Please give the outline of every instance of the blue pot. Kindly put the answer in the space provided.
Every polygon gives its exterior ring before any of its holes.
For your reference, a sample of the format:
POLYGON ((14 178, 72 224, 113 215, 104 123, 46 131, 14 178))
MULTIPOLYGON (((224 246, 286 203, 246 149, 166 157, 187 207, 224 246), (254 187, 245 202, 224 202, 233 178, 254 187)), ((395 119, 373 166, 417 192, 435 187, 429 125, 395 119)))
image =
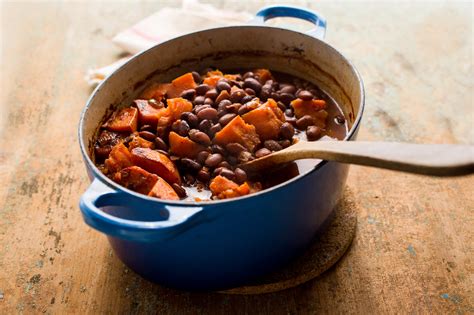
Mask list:
POLYGON ((189 34, 160 44, 134 57, 103 82, 93 93, 81 116, 79 131, 80 146, 92 184, 81 197, 80 208, 86 223, 107 236, 117 256, 130 268, 147 279, 169 287, 188 290, 216 290, 239 286, 285 265, 303 251, 328 219, 342 194, 349 166, 333 162, 315 161, 314 169, 279 185, 255 194, 229 200, 202 202, 164 201, 141 195, 116 184, 101 173, 91 160, 93 140, 103 118, 111 104, 129 103, 150 79, 165 82, 187 71, 212 66, 220 68, 267 68, 297 76, 313 82, 331 95, 342 108, 349 122, 350 131, 345 140, 353 140, 356 136, 363 110, 364 98, 363 84, 355 68, 336 50, 321 40, 325 32, 326 22, 320 15, 303 8, 276 6, 260 10, 252 25, 218 28, 189 34), (307 34, 263 25, 264 20, 279 16, 290 16, 312 21, 316 27, 307 34))

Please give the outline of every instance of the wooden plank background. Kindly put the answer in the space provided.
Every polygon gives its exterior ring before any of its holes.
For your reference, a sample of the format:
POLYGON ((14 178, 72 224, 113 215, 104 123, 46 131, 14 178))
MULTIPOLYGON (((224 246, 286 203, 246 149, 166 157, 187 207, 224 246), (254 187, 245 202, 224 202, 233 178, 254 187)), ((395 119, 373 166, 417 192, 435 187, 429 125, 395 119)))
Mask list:
MULTIPOLYGON (((110 43, 110 38, 119 31, 171 2, 1 2, 1 33, 0 174, 0 313, 248 313, 289 314, 312 313, 390 313, 474 313, 473 177, 438 179, 353 166, 347 183, 357 199, 359 223, 353 245, 338 265, 317 279, 294 289, 258 296, 231 296, 212 293, 187 293, 163 288, 145 281, 126 268, 113 254, 105 237, 85 226, 79 213, 78 200, 88 183, 77 140, 77 128, 79 115, 91 90, 83 80, 86 69, 94 65, 104 65, 115 60, 121 51, 110 43)), ((329 22, 327 40, 355 63, 365 81, 368 105, 358 139, 445 143, 473 143, 473 32, 472 3, 341 3, 300 1, 293 3, 309 6, 323 12, 329 22)), ((253 12, 269 1, 213 1, 217 6, 253 12)))

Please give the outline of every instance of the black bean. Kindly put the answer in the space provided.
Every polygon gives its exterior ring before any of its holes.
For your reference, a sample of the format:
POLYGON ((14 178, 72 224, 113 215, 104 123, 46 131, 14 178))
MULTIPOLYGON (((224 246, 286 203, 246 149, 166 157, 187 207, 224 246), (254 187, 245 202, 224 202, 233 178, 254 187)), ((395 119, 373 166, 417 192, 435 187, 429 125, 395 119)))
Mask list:
POLYGON ((207 108, 211 108, 213 107, 209 104, 201 104, 203 105, 198 105, 193 108, 195 109, 193 109, 196 115, 202 110, 207 108))
POLYGON ((249 94, 246 96, 252 97, 252 99, 255 95, 256 94, 254 90, 250 88, 246 88, 244 89, 245 93, 249 94))
POLYGON ((306 90, 301 90, 296 96, 304 101, 309 101, 313 99, 314 97, 312 93, 306 90))
POLYGON ((231 104, 226 106, 226 110, 230 113, 238 113, 239 108, 243 105, 239 103, 233 103, 235 104, 231 104))
POLYGON ((280 144, 277 141, 273 140, 266 140, 264 143, 264 147, 272 151, 280 151, 282 148, 280 144))
POLYGON ((196 127, 198 123, 199 120, 197 116, 193 113, 189 112, 185 112, 181 114, 181 119, 187 121, 189 126, 192 127, 196 127))
POLYGON ((155 145, 156 149, 157 149, 161 150, 166 151, 168 150, 168 146, 167 145, 160 137, 156 137, 155 140, 155 145))
POLYGON ((283 93, 294 94, 296 91, 296 87, 293 85, 285 85, 281 87, 280 92, 283 93))
POLYGON ((220 122, 221 126, 223 126, 227 125, 230 121, 234 119, 237 115, 232 113, 231 113, 223 115, 219 120, 219 124, 220 122))
POLYGON ((284 104, 288 106, 295 98, 296 97, 292 94, 286 93, 281 93, 280 97, 280 101, 284 103, 284 104))
POLYGON ((245 72, 242 78, 245 80, 245 79, 249 78, 253 78, 255 75, 256 74, 251 71, 247 71, 249 72, 245 72))
POLYGON ((216 109, 221 110, 225 110, 226 106, 230 105, 233 103, 230 100, 226 99, 227 100, 222 100, 222 101, 218 103, 218 108, 216 109))
POLYGON ((158 152, 168 157, 170 157, 169 153, 167 151, 161 150, 155 150, 158 152))
POLYGON ((261 90, 260 94, 260 98, 264 100, 266 100, 270 97, 271 93, 271 86, 264 85, 261 90))
POLYGON ((215 89, 211 89, 209 90, 205 93, 205 97, 208 98, 210 98, 214 100, 219 94, 217 90, 215 89))
POLYGON ((279 108, 282 112, 285 112, 287 108, 286 107, 286 106, 283 102, 279 101, 278 100, 277 104, 279 108))
POLYGON ((197 174, 197 178, 204 183, 206 183, 210 180, 211 176, 211 175, 208 169, 206 168, 202 168, 197 174))
POLYGON ((271 98, 276 101, 278 102, 280 99, 280 94, 276 92, 271 92, 270 98, 271 98))
POLYGON ((214 101, 210 98, 206 97, 208 98, 205 98, 204 104, 211 105, 211 107, 214 103, 214 101))
POLYGON ((279 141, 279 144, 283 147, 281 148, 286 148, 290 146, 291 145, 291 141, 287 139, 279 141))
POLYGON ((229 83, 222 79, 217 82, 216 87, 217 91, 224 91, 224 90, 228 92, 231 90, 231 87, 229 83))
POLYGON ((215 168, 213 172, 213 176, 217 176, 220 175, 220 174, 224 168, 222 167, 217 167, 219 168, 215 168))
POLYGON ((262 88, 262 87, 261 83, 257 80, 253 78, 248 78, 244 80, 244 87, 247 88, 251 88, 254 92, 255 90, 255 94, 259 94, 262 88))
POLYGON ((200 170, 201 169, 201 165, 197 162, 189 158, 182 158, 180 161, 182 166, 189 170, 196 171, 200 170))
POLYGON ((202 96, 199 96, 195 97, 195 98, 193 102, 194 105, 199 105, 204 104, 205 98, 205 97, 201 95, 202 96))
POLYGON ((285 115, 291 117, 293 117, 294 113, 292 109, 290 108, 289 108, 285 110, 285 115))
POLYGON ((293 137, 295 132, 294 128, 291 123, 285 122, 280 127, 280 134, 282 138, 291 140, 293 137))
POLYGON ((217 118, 217 110, 213 108, 208 108, 201 110, 197 115, 199 119, 204 120, 209 120, 211 121, 217 118))
POLYGON ((211 136, 213 136, 222 129, 221 125, 218 123, 214 125, 210 128, 209 132, 211 136))
POLYGON ((181 93, 180 97, 184 98, 185 99, 190 100, 192 101, 195 96, 196 92, 194 89, 187 89, 189 90, 185 90, 181 93))
POLYGON ((200 163, 200 164, 204 164, 205 162, 205 161, 210 154, 210 152, 206 151, 202 151, 198 153, 196 157, 196 161, 200 163))
POLYGON ((195 71, 193 71, 192 74, 194 80, 198 85, 201 81, 201 77, 199 73, 195 71))
POLYGON ((155 138, 156 137, 155 134, 149 131, 142 131, 138 132, 138 135, 142 138, 149 141, 153 141, 155 138))
POLYGON ((150 125, 143 125, 140 127, 140 131, 146 131, 155 132, 156 128, 152 128, 154 127, 150 125))
POLYGON ((306 129, 309 126, 314 124, 314 119, 309 115, 304 115, 303 117, 299 118, 296 122, 297 127, 302 130, 306 129))
POLYGON ((253 109, 251 107, 244 104, 245 105, 243 105, 239 108, 238 113, 239 115, 243 115, 253 109))
POLYGON ((172 155, 168 157, 170 158, 170 160, 174 162, 176 162, 180 160, 180 157, 172 155))
POLYGON ((219 175, 223 176, 231 180, 233 180, 235 177, 235 175, 233 171, 227 168, 223 168, 219 175))
POLYGON ((172 187, 176 193, 180 198, 183 198, 187 196, 186 190, 183 187, 176 183, 174 183, 173 182, 172 187))
POLYGON ((191 129, 189 132, 189 137, 191 140, 203 145, 207 146, 211 144, 211 141, 208 135, 205 133, 196 129, 191 129))
POLYGON ((341 115, 339 114, 335 116, 335 121, 336 123, 341 125, 345 123, 345 118, 341 115))
POLYGON ((240 184, 246 181, 247 179, 247 175, 245 171, 240 168, 235 168, 234 172, 235 176, 235 178, 236 182, 240 184))
POLYGON ((317 140, 321 137, 322 131, 322 130, 320 127, 316 126, 312 125, 314 126, 308 126, 306 130, 306 134, 308 142, 309 141, 313 141, 317 140))
POLYGON ((239 89, 240 90, 236 90, 230 94, 230 100, 234 103, 239 103, 242 99, 242 98, 246 96, 245 92, 243 90, 239 89))
POLYGON ((244 80, 248 78, 253 78, 255 74, 253 72, 250 71, 246 72, 243 76, 243 78, 244 80))
POLYGON ((195 90, 198 96, 199 95, 205 95, 207 91, 208 91, 212 88, 209 85, 205 84, 202 84, 198 85, 195 89, 195 90))
POLYGON ((209 155, 205 161, 205 165, 211 168, 215 168, 223 159, 223 158, 222 154, 218 153, 214 153, 214 154, 209 155))
POLYGON ((228 91, 224 90, 222 91, 221 91, 219 95, 218 95, 216 99, 216 103, 219 104, 224 100, 228 100, 230 97, 230 95, 228 91))
POLYGON ((176 120, 172 125, 172 130, 182 136, 187 136, 188 132, 189 132, 190 128, 189 124, 184 120, 178 119, 180 120, 176 120))
POLYGON ((215 153, 219 153, 223 155, 227 154, 226 153, 225 149, 221 146, 217 144, 213 144, 211 147, 212 152, 215 153))
POLYGON ((271 154, 271 151, 269 149, 265 148, 260 148, 262 149, 257 150, 255 154, 256 157, 258 158, 271 154))
POLYGON ((212 124, 208 119, 205 119, 201 121, 198 127, 202 132, 208 133, 209 129, 211 128, 212 124))
POLYGON ((235 155, 241 154, 239 153, 246 150, 246 148, 245 147, 238 143, 230 143, 226 145, 226 150, 232 154, 235 155))
POLYGON ((240 88, 244 87, 243 86, 243 82, 242 81, 232 80, 231 79, 230 83, 232 86, 236 86, 240 88))
POLYGON ((230 165, 234 165, 238 164, 238 159, 234 156, 227 156, 227 161, 230 165))

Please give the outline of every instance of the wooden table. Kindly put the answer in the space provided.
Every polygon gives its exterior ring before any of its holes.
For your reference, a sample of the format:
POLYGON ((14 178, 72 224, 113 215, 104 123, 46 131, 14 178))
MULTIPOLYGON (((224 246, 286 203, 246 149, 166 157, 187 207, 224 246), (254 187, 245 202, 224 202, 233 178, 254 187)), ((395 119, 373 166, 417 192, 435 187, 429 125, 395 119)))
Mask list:
MULTIPOLYGON (((317 279, 294 289, 260 296, 231 296, 212 293, 179 292, 157 286, 142 279, 126 268, 112 252, 105 237, 84 225, 78 207, 78 199, 89 184, 81 158, 77 138, 77 126, 80 113, 91 90, 83 80, 86 69, 94 65, 104 65, 115 60, 121 51, 108 40, 118 31, 165 5, 166 3, 29 3, 2 3, 2 70, 0 132, 0 313, 261 313, 278 314, 315 313, 474 313, 473 177, 438 179, 353 166, 347 183, 355 195, 359 210, 357 232, 351 249, 336 266, 317 279)), ((312 6, 325 14, 329 22, 327 41, 349 57, 359 69, 365 81, 367 104, 359 139, 446 143, 473 143, 473 116, 472 3, 405 4, 320 3, 312 6)), ((254 2, 221 1, 218 6, 254 12, 260 6, 254 2)))

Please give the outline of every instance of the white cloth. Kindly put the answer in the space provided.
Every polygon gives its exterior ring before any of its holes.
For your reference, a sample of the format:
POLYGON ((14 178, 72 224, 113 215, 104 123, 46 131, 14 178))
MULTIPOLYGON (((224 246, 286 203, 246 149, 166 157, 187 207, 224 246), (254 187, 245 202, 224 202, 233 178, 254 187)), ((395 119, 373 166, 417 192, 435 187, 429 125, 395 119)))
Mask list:
MULTIPOLYGON (((164 41, 187 33, 215 27, 243 24, 251 19, 252 15, 246 12, 236 12, 219 9, 209 4, 203 4, 196 0, 183 0, 181 8, 172 8, 166 7, 147 17, 131 27, 122 31, 115 36, 111 41, 130 54, 136 54, 157 44, 164 41)), ((90 85, 97 85, 131 57, 125 57, 107 66, 98 68, 92 68, 87 71, 86 80, 90 85)))

